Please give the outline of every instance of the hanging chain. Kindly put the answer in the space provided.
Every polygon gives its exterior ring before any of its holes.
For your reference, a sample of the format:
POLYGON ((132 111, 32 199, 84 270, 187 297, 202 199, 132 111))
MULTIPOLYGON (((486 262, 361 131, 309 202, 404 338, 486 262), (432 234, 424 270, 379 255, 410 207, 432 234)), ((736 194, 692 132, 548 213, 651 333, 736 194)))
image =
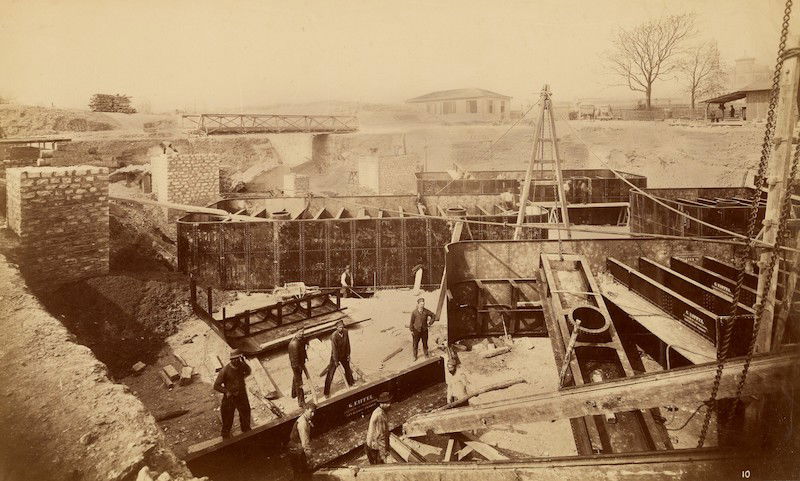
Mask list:
MULTIPOLYGON (((722 331, 722 335, 717 335, 717 366, 709 403, 711 408, 715 404, 721 381, 725 360, 729 354, 733 325, 736 321, 739 301, 746 274, 744 262, 753 256, 755 231, 762 191, 765 181, 767 166, 771 151, 771 142, 775 128, 775 111, 778 101, 779 85, 788 35, 789 23, 793 0, 786 0, 775 68, 772 81, 772 86, 760 159, 755 182, 755 190, 752 195, 750 216, 748 226, 748 242, 745 256, 735 256, 741 259, 738 266, 737 282, 733 294, 730 317, 721 319, 717 329, 722 331)), ((728 412, 728 420, 734 410, 744 384, 757 337, 761 314, 764 308, 763 298, 756 308, 753 329, 747 357, 737 389, 737 400, 728 412)), ((697 446, 703 447, 714 409, 707 409, 705 415, 697 446)), ((768 273, 771 273, 774 266, 775 252, 773 252, 768 273)), ((771 275, 767 275, 767 283, 771 283, 771 275)), ((767 284, 764 293, 770 288, 767 284)))
MULTIPOLYGON (((787 181, 787 190, 782 201, 777 233, 774 246, 770 248, 770 255, 767 269, 764 274, 765 278, 763 293, 767 293, 770 290, 773 278, 773 274, 779 259, 779 248, 783 243, 787 231, 788 221, 791 205, 791 196, 793 180, 797 172, 798 161, 800 157, 800 142, 795 148, 791 166, 790 175, 787 181)), ((753 355, 762 316, 768 301, 767 296, 762 296, 755 310, 753 328, 747 355, 739 379, 733 402, 729 407, 726 414, 726 425, 730 426, 739 403, 753 355)))

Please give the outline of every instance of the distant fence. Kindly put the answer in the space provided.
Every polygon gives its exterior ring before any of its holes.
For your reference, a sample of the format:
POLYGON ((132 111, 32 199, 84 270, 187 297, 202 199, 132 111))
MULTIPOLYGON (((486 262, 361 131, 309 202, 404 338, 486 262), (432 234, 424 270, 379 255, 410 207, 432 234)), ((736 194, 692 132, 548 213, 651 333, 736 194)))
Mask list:
POLYGON ((675 118, 687 118, 702 119, 705 115, 705 107, 697 107, 693 109, 689 107, 657 107, 649 110, 639 109, 613 109, 613 116, 622 120, 663 120, 675 118))

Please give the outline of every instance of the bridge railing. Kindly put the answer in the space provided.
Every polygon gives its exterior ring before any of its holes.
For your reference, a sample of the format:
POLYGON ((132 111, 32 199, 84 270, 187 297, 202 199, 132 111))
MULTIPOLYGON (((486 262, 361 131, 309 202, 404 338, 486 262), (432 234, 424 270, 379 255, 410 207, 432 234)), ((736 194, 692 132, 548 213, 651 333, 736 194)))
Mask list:
POLYGON ((291 115, 269 114, 188 114, 181 117, 190 123, 190 129, 207 135, 218 134, 275 133, 347 133, 357 131, 359 127, 357 116, 321 115, 291 115))

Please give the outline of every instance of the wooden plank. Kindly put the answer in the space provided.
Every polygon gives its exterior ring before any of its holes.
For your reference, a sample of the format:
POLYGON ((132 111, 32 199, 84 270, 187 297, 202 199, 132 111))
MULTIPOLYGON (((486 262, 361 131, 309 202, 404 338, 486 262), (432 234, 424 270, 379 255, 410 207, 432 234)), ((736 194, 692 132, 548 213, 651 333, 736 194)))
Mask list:
MULTIPOLYGON (((713 384, 717 364, 713 362, 695 366, 651 373, 564 389, 557 391, 490 403, 475 407, 467 407, 418 415, 406 421, 403 432, 408 436, 420 436, 430 432, 441 434, 522 423, 547 421, 591 415, 603 415, 608 412, 618 413, 638 409, 647 409, 659 406, 667 399, 674 405, 695 407, 706 400, 713 384)), ((743 395, 751 395, 778 391, 791 388, 800 371, 800 349, 796 344, 776 354, 764 354, 755 356, 752 361, 748 381, 744 386, 743 395)), ((718 398, 723 399, 735 395, 739 377, 745 358, 735 358, 726 363, 721 376, 718 398)))
POLYGON ((438 447, 429 445, 410 438, 405 437, 401 437, 402 441, 415 452, 423 457, 432 456, 436 456, 437 458, 442 455, 443 449, 438 447))
POLYGON ((514 385, 527 382, 524 378, 520 377, 492 384, 482 388, 475 392, 461 399, 454 401, 439 408, 441 410, 451 409, 457 407, 467 404, 470 399, 485 393, 497 390, 505 389, 514 385))
MULTIPOLYGON (((446 265, 443 270, 440 285, 440 292, 435 313, 436 319, 440 319, 445 302, 448 290, 446 280, 447 276, 446 265)), ((456 222, 451 235, 451 243, 457 242, 461 239, 464 223, 462 222, 456 222)), ((446 245, 445 250, 446 252, 446 245)))
POLYGON ((455 440, 451 437, 448 441, 444 456, 442 460, 444 461, 442 462, 449 462, 452 458, 453 451, 455 443, 455 440))
POLYGON ((456 453, 457 455, 457 460, 460 461, 464 459, 467 456, 474 451, 474 448, 470 446, 466 446, 460 450, 456 453))
MULTIPOLYGON (((767 203, 763 224, 764 228, 763 241, 770 246, 776 243, 779 229, 779 221, 785 196, 794 194, 788 190, 792 187, 789 181, 795 148, 793 144, 798 117, 797 106, 800 81, 800 58, 795 55, 785 57, 780 72, 778 97, 775 112, 775 127, 773 141, 765 175, 767 179, 766 185, 760 188, 767 188, 767 203)), ((775 261, 775 267, 770 273, 763 267, 759 273, 757 289, 757 302, 763 306, 754 352, 767 352, 773 347, 772 343, 778 280, 778 262, 773 256, 778 256, 779 252, 766 249, 761 252, 758 266, 767 266, 771 260, 775 261)), ((787 47, 789 51, 800 47, 800 23, 795 20, 789 23, 788 40, 787 47)))
POLYGON ((410 462, 419 463, 424 462, 424 459, 416 453, 397 436, 393 433, 390 433, 389 438, 390 448, 399 454, 405 462, 410 462))
POLYGON ((281 392, 271 379, 266 369, 258 358, 246 360, 247 364, 250 366, 253 378, 260 392, 268 399, 276 399, 282 397, 281 392))
POLYGON ((340 467, 320 470, 314 474, 322 479, 333 481, 390 481, 403 480, 426 481, 513 481, 526 480, 549 481, 575 480, 588 481, 629 480, 646 481, 663 481, 667 472, 674 479, 741 479, 743 470, 753 470, 755 465, 766 479, 780 479, 788 476, 769 475, 782 458, 768 455, 759 450, 737 450, 716 448, 694 449, 667 450, 665 451, 605 454, 594 456, 575 456, 532 458, 516 461, 467 463, 438 463, 340 467))
POLYGON ((478 441, 465 441, 465 444, 470 447, 488 460, 493 461, 497 461, 508 460, 509 458, 503 455, 498 451, 494 448, 482 442, 478 441))

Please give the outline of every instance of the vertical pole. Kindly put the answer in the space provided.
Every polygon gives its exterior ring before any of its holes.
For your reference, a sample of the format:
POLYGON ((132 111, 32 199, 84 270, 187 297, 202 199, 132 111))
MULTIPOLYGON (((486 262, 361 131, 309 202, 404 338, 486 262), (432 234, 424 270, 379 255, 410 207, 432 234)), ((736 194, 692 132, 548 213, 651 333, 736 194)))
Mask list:
POLYGON ((541 105, 534 133, 534 139, 529 164, 527 169, 522 191, 520 198, 520 209, 518 213, 517 221, 513 239, 519 240, 522 229, 521 227, 524 221, 527 201, 530 194, 530 186, 532 178, 532 174, 536 159, 540 146, 542 130, 544 125, 544 118, 546 91, 546 85, 540 96, 541 105))
POLYGON ((211 315, 213 306, 212 303, 212 287, 210 286, 208 287, 207 288, 207 300, 208 314, 211 315))
MULTIPOLYGON (((552 104, 549 97, 546 99, 548 106, 548 116, 551 129, 552 143, 552 151, 555 163, 558 196, 561 210, 561 218, 562 222, 565 226, 569 226, 570 222, 568 212, 563 183, 563 177, 561 167, 560 157, 558 147, 557 135, 554 117, 553 115, 552 104)), ((567 238, 571 240, 571 231, 567 230, 567 238)))
POLYGON ((189 284, 190 294, 190 304, 193 310, 197 307, 197 299, 196 286, 196 282, 193 276, 190 276, 189 284))
MULTIPOLYGON (((772 151, 766 173, 767 205, 763 226, 763 241, 773 245, 777 239, 781 207, 785 196, 791 194, 788 190, 790 167, 793 154, 793 140, 797 117, 798 84, 800 86, 800 68, 798 56, 791 56, 784 61, 780 75, 779 86, 780 90, 775 115, 775 132, 772 151)), ((773 272, 765 272, 772 255, 778 255, 779 251, 765 250, 760 256, 759 264, 760 268, 757 295, 757 304, 763 301, 764 305, 760 326, 755 346, 755 352, 766 352, 772 348, 773 324, 776 290, 778 278, 778 261, 773 272), (771 283, 766 291, 767 276, 771 276, 771 283)), ((800 33, 796 27, 800 15, 795 14, 790 24, 787 50, 800 47, 800 33)))

